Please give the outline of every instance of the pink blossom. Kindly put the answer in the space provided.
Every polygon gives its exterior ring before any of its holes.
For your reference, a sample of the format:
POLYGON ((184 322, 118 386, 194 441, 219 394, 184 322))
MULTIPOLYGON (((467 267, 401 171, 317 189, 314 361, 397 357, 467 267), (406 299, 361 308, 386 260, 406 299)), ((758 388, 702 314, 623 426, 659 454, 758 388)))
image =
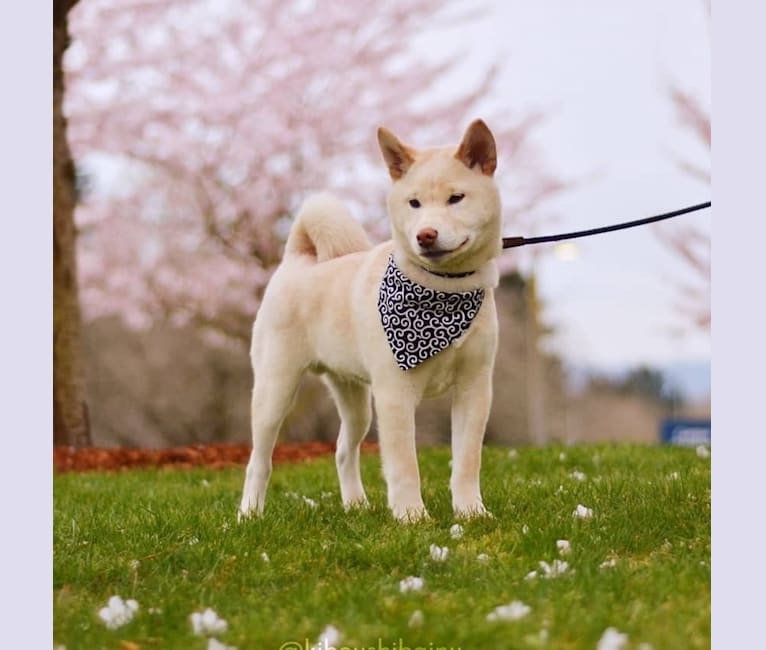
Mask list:
MULTIPOLYGON (((76 163, 94 181, 77 208, 79 269, 85 318, 119 314, 134 327, 145 327, 158 318, 214 329, 228 337, 246 342, 264 288, 279 259, 292 215, 308 192, 328 189, 347 199, 374 239, 387 238, 384 194, 389 182, 374 137, 376 127, 383 123, 414 144, 437 145, 454 140, 493 90, 497 70, 487 68, 449 98, 438 99, 430 88, 452 68, 449 61, 426 62, 413 47, 425 22, 455 19, 461 5, 443 0, 394 0, 378 3, 315 1, 298 12, 293 4, 273 0, 189 3, 183 1, 114 3, 110 0, 93 0, 77 4, 69 15, 72 44, 65 57, 67 133, 76 163)), ((481 115, 490 123, 499 144, 507 233, 527 233, 538 224, 534 208, 565 185, 545 171, 528 137, 541 118, 504 106, 502 113, 481 115)), ((518 261, 519 254, 500 260, 508 268, 518 261)))

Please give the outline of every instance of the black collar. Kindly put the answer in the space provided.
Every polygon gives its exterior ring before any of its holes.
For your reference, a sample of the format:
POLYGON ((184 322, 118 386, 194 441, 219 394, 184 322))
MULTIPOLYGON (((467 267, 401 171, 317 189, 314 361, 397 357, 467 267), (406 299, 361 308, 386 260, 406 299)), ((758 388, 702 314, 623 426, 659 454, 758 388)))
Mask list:
POLYGON ((420 268, 430 274, 445 278, 462 278, 467 277, 472 275, 476 272, 474 271, 459 273, 445 273, 433 271, 422 266, 418 265, 420 268))

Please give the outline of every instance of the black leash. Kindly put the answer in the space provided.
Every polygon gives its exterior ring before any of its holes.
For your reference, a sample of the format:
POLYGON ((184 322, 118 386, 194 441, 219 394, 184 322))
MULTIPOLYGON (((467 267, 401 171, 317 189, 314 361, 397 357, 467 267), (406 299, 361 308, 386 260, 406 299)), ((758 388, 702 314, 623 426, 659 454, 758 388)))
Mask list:
POLYGON ((655 222, 711 207, 711 201, 703 203, 662 214, 637 220, 592 229, 560 234, 527 238, 523 237, 503 237, 503 249, 518 247, 527 245, 566 240, 620 230, 655 222))

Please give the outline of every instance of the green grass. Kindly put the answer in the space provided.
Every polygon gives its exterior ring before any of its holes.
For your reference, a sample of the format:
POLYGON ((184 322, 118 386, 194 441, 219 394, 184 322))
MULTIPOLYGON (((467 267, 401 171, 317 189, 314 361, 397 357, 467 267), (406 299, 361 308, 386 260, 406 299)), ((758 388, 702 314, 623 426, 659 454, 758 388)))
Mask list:
POLYGON ((464 537, 450 538, 449 450, 440 448, 420 450, 424 498, 432 519, 415 525, 397 525, 387 511, 378 455, 364 456, 363 477, 373 507, 365 511, 343 512, 332 458, 275 467, 264 517, 238 524, 235 517, 244 470, 141 471, 113 474, 59 474, 54 481, 54 640, 69 650, 116 648, 125 640, 143 648, 204 649, 208 642, 193 635, 188 615, 210 606, 230 624, 220 640, 239 649, 294 650, 311 647, 326 624, 334 624, 343 634, 342 646, 361 648, 460 648, 464 650, 512 648, 594 648, 605 629, 612 626, 629 635, 629 649, 648 642, 655 650, 710 647, 710 461, 698 458, 693 449, 621 446, 521 449, 514 460, 505 449, 486 448, 481 477, 485 503, 495 517, 464 522, 464 537), (117 630, 108 630, 96 614, 112 594, 136 599, 141 606, 134 620, 117 630), (558 558, 556 539, 571 542, 570 572, 553 579, 524 579, 540 562, 558 558), (488 612, 515 599, 532 607, 526 618, 512 622, 487 622, 488 612), (409 575, 425 578, 421 592, 400 593, 399 581, 409 575), (428 554, 433 543, 450 548, 448 560, 437 564, 428 554), (571 515, 579 503, 593 509, 591 520, 576 520, 571 515), (424 612, 423 626, 410 628, 407 622, 416 608, 424 612), (319 507, 312 508, 294 493, 315 499, 319 507), (569 476, 575 469, 587 475, 583 482, 569 476), (599 568, 602 561, 615 557, 615 567, 599 568), (476 560, 481 552, 489 556, 487 563, 476 560))

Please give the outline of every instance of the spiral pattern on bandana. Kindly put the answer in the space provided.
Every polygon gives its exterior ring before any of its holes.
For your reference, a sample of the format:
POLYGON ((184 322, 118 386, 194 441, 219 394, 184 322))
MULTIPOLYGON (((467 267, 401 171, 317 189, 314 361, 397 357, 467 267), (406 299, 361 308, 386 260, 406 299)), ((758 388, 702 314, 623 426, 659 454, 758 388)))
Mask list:
POLYGON ((409 370, 445 349, 467 331, 477 314, 484 298, 484 289, 465 292, 451 292, 437 291, 413 282, 396 265, 391 255, 379 289, 378 308, 385 335, 399 367, 403 370, 409 370))

